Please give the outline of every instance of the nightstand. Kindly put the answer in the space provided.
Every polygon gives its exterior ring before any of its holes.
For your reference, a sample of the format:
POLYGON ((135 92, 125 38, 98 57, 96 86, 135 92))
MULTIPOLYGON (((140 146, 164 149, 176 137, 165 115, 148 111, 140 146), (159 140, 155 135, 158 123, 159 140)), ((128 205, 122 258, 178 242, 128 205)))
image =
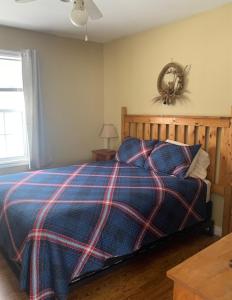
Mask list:
POLYGON ((115 150, 107 149, 99 149, 97 150, 93 150, 92 153, 92 159, 95 161, 104 161, 111 160, 115 158, 116 151, 115 150))

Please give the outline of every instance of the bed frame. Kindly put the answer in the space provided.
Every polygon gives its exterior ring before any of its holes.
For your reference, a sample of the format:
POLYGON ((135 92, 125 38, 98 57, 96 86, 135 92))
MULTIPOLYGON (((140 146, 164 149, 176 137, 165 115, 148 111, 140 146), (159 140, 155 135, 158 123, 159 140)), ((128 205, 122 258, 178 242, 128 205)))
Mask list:
POLYGON ((226 117, 210 116, 179 116, 145 115, 137 115, 127 114, 127 107, 122 107, 121 118, 121 134, 122 140, 128 136, 146 139, 158 139, 163 140, 170 139, 181 142, 191 144, 200 143, 205 150, 209 153, 211 163, 208 172, 208 178, 212 184, 212 192, 221 195, 224 199, 223 227, 222 230, 224 235, 230 232, 230 228, 231 210, 232 206, 231 202, 232 191, 231 193, 232 171, 232 109, 231 112, 231 116, 226 117))
MULTIPOLYGON (((170 139, 181 142, 191 144, 200 143, 205 150, 209 153, 211 163, 208 172, 208 178, 212 184, 212 192, 224 196, 223 236, 230 231, 230 224, 232 205, 232 195, 231 191, 232 173, 232 110, 231 117, 189 116, 172 116, 150 115, 137 115, 127 114, 127 107, 122 107, 121 118, 121 134, 122 142, 127 136, 148 139, 156 139, 163 140, 170 139)), ((83 280, 102 272, 141 253, 149 251, 151 249, 156 248, 175 236, 191 231, 200 231, 204 230, 207 234, 213 234, 213 224, 211 220, 212 202, 207 202, 207 215, 206 220, 190 228, 186 228, 183 232, 178 232, 172 235, 163 238, 151 244, 146 246, 139 250, 128 255, 107 261, 106 265, 102 269, 82 275, 78 278, 74 279, 71 285, 75 285, 83 280)))

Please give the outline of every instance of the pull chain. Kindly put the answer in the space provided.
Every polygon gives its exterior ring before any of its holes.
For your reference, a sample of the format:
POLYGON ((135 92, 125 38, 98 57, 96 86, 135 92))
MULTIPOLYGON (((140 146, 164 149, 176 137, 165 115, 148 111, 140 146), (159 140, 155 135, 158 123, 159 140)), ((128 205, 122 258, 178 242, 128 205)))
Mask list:
POLYGON ((86 26, 85 37, 85 42, 88 42, 88 31, 87 24, 86 22, 86 26))

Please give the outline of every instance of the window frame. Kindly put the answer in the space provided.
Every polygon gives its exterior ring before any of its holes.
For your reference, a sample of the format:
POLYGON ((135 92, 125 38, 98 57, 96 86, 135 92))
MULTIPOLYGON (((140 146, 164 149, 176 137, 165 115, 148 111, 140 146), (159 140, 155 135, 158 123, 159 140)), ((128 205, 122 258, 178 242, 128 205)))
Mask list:
MULTIPOLYGON (((27 131, 26 127, 25 110, 24 113, 20 110, 15 109, 1 109, 0 107, 0 112, 6 113, 9 112, 21 112, 22 114, 23 137, 24 149, 24 155, 22 156, 18 156, 10 157, 0 158, 0 169, 3 168, 18 166, 22 166, 23 165, 28 166, 29 164, 29 153, 28 148, 27 131)), ((21 52, 1 50, 0 48, 0 60, 4 59, 9 60, 21 60, 21 52)), ((23 88, 1 88, 0 86, 0 92, 23 92, 23 88)))

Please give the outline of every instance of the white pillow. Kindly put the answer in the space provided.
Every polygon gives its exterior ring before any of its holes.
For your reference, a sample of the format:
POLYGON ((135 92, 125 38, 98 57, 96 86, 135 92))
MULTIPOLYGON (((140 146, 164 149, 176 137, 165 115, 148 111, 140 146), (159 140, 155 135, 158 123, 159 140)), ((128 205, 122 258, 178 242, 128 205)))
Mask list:
MULTIPOLYGON (((199 149, 198 153, 197 153, 192 162, 187 172, 185 177, 190 177, 199 178, 203 180, 207 177, 207 169, 210 164, 209 154, 205 151, 203 149, 199 149)), ((166 142, 173 144, 180 145, 188 145, 176 141, 170 140, 166 140, 166 142)))

